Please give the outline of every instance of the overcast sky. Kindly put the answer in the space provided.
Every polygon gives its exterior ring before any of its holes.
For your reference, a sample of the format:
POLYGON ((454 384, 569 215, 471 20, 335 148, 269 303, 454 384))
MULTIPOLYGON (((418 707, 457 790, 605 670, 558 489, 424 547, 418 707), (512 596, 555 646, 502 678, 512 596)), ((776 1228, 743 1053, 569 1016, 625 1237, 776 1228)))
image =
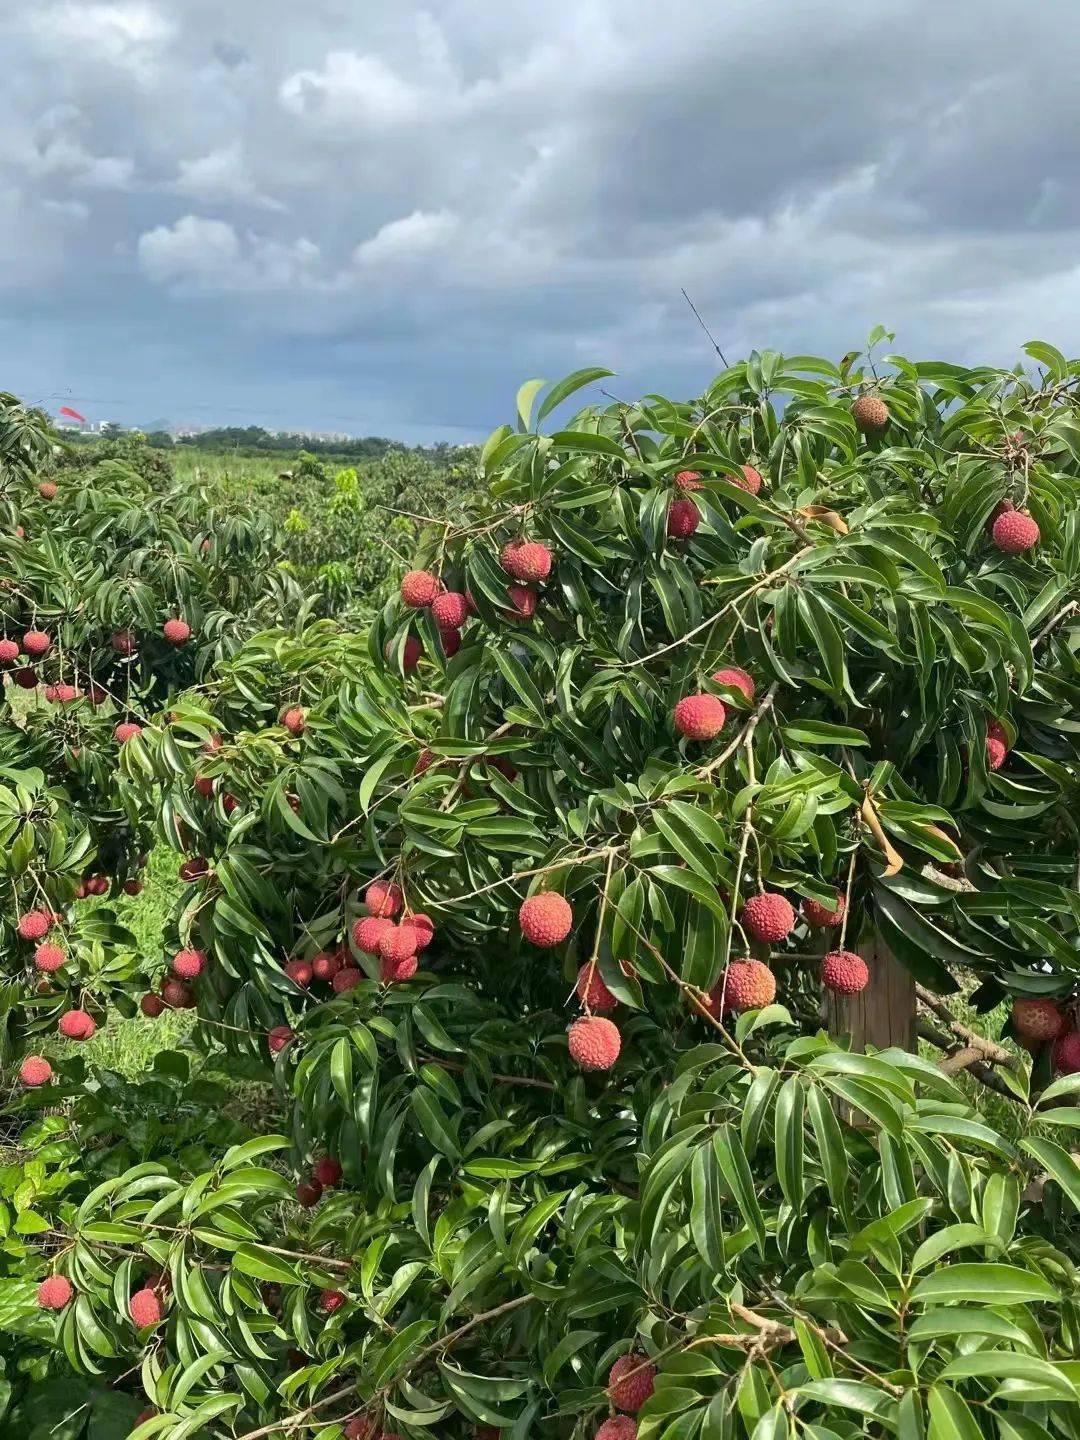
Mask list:
POLYGON ((259 424, 470 440, 509 418, 518 382, 602 363, 617 371, 616 393, 698 394, 716 360, 679 294, 685 285, 731 360, 756 346, 840 356, 883 321, 908 355, 1010 361, 1036 335, 1075 355, 1080 314, 1080 86, 1076 85, 1075 0, 1019 6, 999 0, 550 0, 529 6, 508 0, 225 0, 0 0, 0 356, 0 385, 54 406, 69 400, 94 419, 259 424))

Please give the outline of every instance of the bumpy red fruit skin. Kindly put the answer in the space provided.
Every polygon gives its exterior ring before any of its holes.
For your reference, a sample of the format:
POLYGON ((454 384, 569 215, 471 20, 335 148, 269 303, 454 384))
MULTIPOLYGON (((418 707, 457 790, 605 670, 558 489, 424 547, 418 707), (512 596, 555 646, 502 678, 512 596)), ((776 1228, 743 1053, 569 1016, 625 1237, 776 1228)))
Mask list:
POLYGON ((1080 1032, 1074 1030, 1060 1036, 1055 1042, 1052 1054, 1052 1062, 1055 1073, 1064 1074, 1080 1073, 1080 1032))
POLYGON ((426 746, 420 753, 414 765, 412 773, 414 777, 418 777, 422 775, 435 763, 437 758, 434 752, 426 746))
POLYGON ((187 983, 179 979, 170 977, 165 980, 161 988, 161 995, 163 1000, 170 1008, 177 1009, 194 1008, 196 1003, 194 993, 187 983))
POLYGON ((67 1277, 60 1275, 51 1275, 40 1284, 37 1291, 37 1300, 40 1307, 45 1309, 58 1310, 65 1308, 70 1302, 73 1296, 73 1287, 67 1277))
POLYGON ((510 542, 503 547, 500 553, 500 563, 503 569, 516 580, 528 583, 537 583, 546 580, 550 574, 552 566, 551 551, 542 543, 518 540, 510 542))
POLYGON ((536 611, 538 597, 536 589, 527 585, 510 585, 507 592, 511 604, 512 613, 519 619, 530 619, 536 611))
POLYGON ((613 1066, 618 1057, 621 1047, 621 1035, 612 1021, 600 1016, 581 1017, 571 1024, 568 1034, 568 1046, 571 1057, 582 1069, 590 1071, 607 1071, 613 1066))
POLYGON ((1011 1015, 1013 1026, 1019 1036, 1039 1042, 1058 1038, 1066 1023, 1065 1017, 1052 1000, 1043 998, 1019 998, 1013 1001, 1011 1015))
POLYGON ((327 1290, 320 1293, 319 1308, 325 1315, 332 1315, 346 1303, 347 1297, 344 1293, 338 1290, 327 1290))
POLYGON ((32 1088, 46 1084, 51 1080, 53 1073, 51 1065, 43 1056, 27 1056, 22 1063, 19 1073, 21 1082, 26 1086, 32 1088))
POLYGON ((0 639, 0 665, 8 666, 14 663, 17 659, 19 652, 19 647, 16 641, 6 638, 0 639))
POLYGON ((785 896, 772 892, 767 892, 750 897, 743 908, 740 921, 747 934, 756 940, 773 943, 783 940, 788 936, 795 923, 795 912, 785 896))
POLYGON ((144 1016, 153 1019, 161 1015, 166 1007, 164 1003, 158 995, 151 993, 147 993, 140 999, 140 1009, 144 1016))
POLYGON ((291 735, 296 736, 303 734, 306 728, 306 715, 301 707, 289 707, 282 712, 281 723, 291 735))
POLYGON ((17 926, 19 937, 30 942, 42 939, 50 930, 52 923, 52 916, 44 911, 32 910, 25 913, 20 919, 17 926))
POLYGON ((618 1002, 604 981, 597 966, 587 962, 579 968, 575 989, 579 999, 590 1011, 603 1014, 615 1009, 618 1002))
POLYGON ((355 966, 345 966, 336 973, 331 982, 334 993, 339 994, 346 993, 360 984, 364 978, 363 972, 355 966))
POLYGON ((425 950, 434 938, 435 928, 433 922, 426 914, 420 912, 410 917, 410 921, 416 933, 416 948, 418 952, 425 950))
POLYGON ((631 1416, 620 1414, 606 1420, 597 1430, 594 1440, 636 1440, 638 1428, 637 1423, 631 1416))
POLYGON ((158 1324, 162 1315, 161 1302, 156 1292, 149 1288, 144 1288, 132 1295, 129 1304, 129 1310, 132 1321, 139 1329, 158 1324))
POLYGON ((755 683, 753 679, 744 669, 734 666, 730 666, 719 669, 710 676, 715 683, 740 690, 749 702, 754 701, 755 691, 755 683))
POLYGON ((722 702, 718 697, 706 693, 683 697, 677 704, 674 711, 674 723, 679 733, 689 739, 703 741, 714 738, 723 727, 726 720, 726 711, 722 702))
POLYGON ((400 594, 404 603, 412 608, 425 608, 432 605, 439 593, 440 587, 440 579, 430 572, 421 570, 407 572, 401 581, 400 594))
POLYGON ((762 487, 762 476, 756 468, 747 464, 742 464, 740 475, 730 475, 726 478, 737 487, 755 496, 759 493, 762 487))
POLYGON ((38 494, 45 500, 50 500, 56 497, 59 489, 55 483, 48 481, 43 481, 38 486, 38 494))
POLYGON ((177 976, 186 980, 194 979, 201 974, 206 965, 206 955, 198 949, 182 949, 174 955, 171 964, 172 972, 177 976))
POLYGON ((291 960, 284 967, 284 972, 293 983, 302 988, 306 988, 311 984, 313 977, 313 968, 309 962, 302 960, 291 960))
POLYGON ((384 931, 394 923, 389 919, 373 915, 362 918, 354 924, 352 933, 354 943, 358 949, 367 954, 376 955, 379 950, 379 940, 384 931))
POLYGON ((267 1037, 268 1046, 271 1053, 275 1055, 285 1048, 294 1038, 294 1033, 288 1026, 278 1026, 269 1031, 267 1037))
POLYGON ((869 982, 869 970, 863 958, 853 952, 841 950, 828 953, 822 963, 821 979, 825 988, 835 993, 843 995, 852 995, 860 993, 869 982))
POLYGON ((1040 540, 1039 526, 1031 516, 1021 511, 1004 512, 994 521, 991 533, 994 544, 1006 554, 1015 555, 1025 553, 1034 547, 1040 540))
POLYGON ((35 967, 40 971, 46 973, 54 973, 62 967, 66 959, 66 954, 62 947, 52 943, 47 942, 39 944, 35 951, 34 960, 35 967))
POLYGON ((700 472, 696 472, 688 470, 684 470, 676 473, 674 480, 676 487, 687 492, 699 491, 704 488, 702 484, 700 472))
POLYGON ((317 1204, 323 1192, 321 1185, 313 1178, 308 1181, 299 1183, 296 1187, 295 1193, 298 1204, 303 1208, 311 1208, 317 1204))
POLYGON ((114 737, 118 744, 123 745, 142 733, 142 727, 134 722, 122 722, 114 728, 114 737))
POLYGON ((650 1363, 644 1354, 631 1352, 618 1358, 611 1367, 608 1378, 608 1391, 615 1408, 635 1415, 653 1393, 656 1367, 650 1363))
POLYGON ((776 992, 776 978, 768 966, 759 961, 748 959, 729 962, 725 977, 714 993, 714 1003, 719 1004, 722 995, 724 1009, 740 1013, 746 1010, 763 1008, 773 1002, 776 992))
POLYGON ((339 1183, 342 1178, 343 1173, 341 1165, 333 1156, 323 1156, 318 1160, 313 1168, 313 1178, 325 1188, 331 1188, 339 1183))
POLYGON ((810 898, 804 898, 801 906, 803 918, 811 929, 819 930, 834 927, 842 922, 846 909, 846 899, 844 894, 838 891, 836 895, 835 909, 810 898))
POLYGON ((464 593, 448 591, 436 596, 431 607, 433 617, 439 629, 458 629, 464 624, 468 616, 468 604, 464 593))
POLYGON ((569 904, 563 896, 553 892, 544 892, 528 897, 519 908, 519 924, 523 934, 529 942, 541 948, 552 948, 566 939, 573 925, 573 913, 569 904))
POLYGON ((378 1429, 376 1423, 370 1416, 357 1416, 347 1422, 344 1431, 344 1440, 378 1440, 378 1429))
POLYGON ((414 926, 403 922, 398 925, 393 925, 384 930, 379 937, 379 956, 393 965, 416 955, 416 932, 414 926))
POLYGON ((380 977, 383 983, 402 983, 410 979, 416 974, 419 962, 415 953, 398 960, 391 960, 384 957, 380 959, 380 977))
POLYGON ((368 885, 364 893, 364 902, 370 916, 393 919, 401 912, 403 905, 403 893, 401 887, 395 882, 389 882, 382 880, 375 880, 368 885))
POLYGON ((97 1028, 96 1022, 87 1012, 80 1010, 71 1010, 62 1015, 59 1022, 60 1033, 69 1039, 80 1041, 88 1040, 93 1036, 97 1028))
POLYGON ((311 965, 313 978, 322 981, 332 981, 333 977, 340 971, 343 965, 343 960, 337 953, 325 952, 320 952, 312 958, 311 965))
POLYGON ((191 627, 186 621, 180 618, 170 618, 163 626, 163 635, 167 642, 176 646, 184 645, 191 636, 191 627))
POLYGON ((696 504, 690 498, 680 498, 672 501, 668 508, 666 526, 668 536, 677 539, 686 539, 695 533, 700 523, 701 516, 696 504))
POLYGON ((885 402, 875 395, 861 395, 852 404, 852 416, 858 429, 867 436, 874 438, 883 434, 889 423, 889 412, 885 402))
POLYGON ((1000 769, 1008 755, 1008 744, 1007 733, 1000 721, 993 719, 987 723, 986 736, 986 752, 988 768, 993 771, 1000 769))
POLYGON ((35 659, 40 658, 47 653, 51 645, 51 638, 47 633, 33 629, 23 634, 22 648, 26 655, 35 659))

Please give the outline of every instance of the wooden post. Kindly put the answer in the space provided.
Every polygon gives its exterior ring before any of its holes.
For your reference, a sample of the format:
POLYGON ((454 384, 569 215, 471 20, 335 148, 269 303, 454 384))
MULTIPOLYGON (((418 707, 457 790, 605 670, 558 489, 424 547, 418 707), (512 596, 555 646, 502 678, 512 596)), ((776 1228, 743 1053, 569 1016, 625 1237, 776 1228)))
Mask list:
POLYGON ((866 962, 870 973, 869 983, 860 994, 848 997, 826 992, 824 1004, 825 1022, 830 1034, 836 1037, 850 1034, 853 1049, 863 1051, 869 1044, 878 1049, 897 1047, 914 1052, 916 1048, 916 1002, 915 983, 913 975, 893 957, 879 937, 875 935, 859 946, 859 953, 866 962))

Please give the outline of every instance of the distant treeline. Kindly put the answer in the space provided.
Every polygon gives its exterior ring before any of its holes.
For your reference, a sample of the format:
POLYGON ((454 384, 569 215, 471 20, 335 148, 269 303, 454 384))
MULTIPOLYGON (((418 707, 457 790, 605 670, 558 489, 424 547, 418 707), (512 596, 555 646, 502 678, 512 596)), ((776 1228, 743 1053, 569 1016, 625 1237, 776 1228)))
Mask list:
MULTIPOLYGON (((303 434, 271 433, 258 426, 212 428, 190 436, 179 437, 175 443, 210 451, 249 452, 283 452, 291 454, 301 451, 359 459, 378 459, 393 450, 406 452, 410 447, 384 437, 321 438, 303 434)), ((170 438, 161 432, 147 436, 151 444, 169 443, 170 438)))

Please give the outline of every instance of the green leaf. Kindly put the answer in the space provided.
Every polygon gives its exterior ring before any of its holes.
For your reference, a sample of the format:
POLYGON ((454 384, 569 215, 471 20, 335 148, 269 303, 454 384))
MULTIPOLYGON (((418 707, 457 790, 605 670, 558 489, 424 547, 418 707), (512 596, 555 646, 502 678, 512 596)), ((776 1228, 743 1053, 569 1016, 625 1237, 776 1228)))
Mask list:
POLYGON ((1042 1277, 1032 1272, 1013 1265, 988 1263, 961 1263, 940 1268, 920 1281, 911 1294, 912 1303, 931 1304, 949 1301, 958 1303, 971 1302, 999 1305, 1046 1302, 1059 1300, 1059 1292, 1042 1277))

